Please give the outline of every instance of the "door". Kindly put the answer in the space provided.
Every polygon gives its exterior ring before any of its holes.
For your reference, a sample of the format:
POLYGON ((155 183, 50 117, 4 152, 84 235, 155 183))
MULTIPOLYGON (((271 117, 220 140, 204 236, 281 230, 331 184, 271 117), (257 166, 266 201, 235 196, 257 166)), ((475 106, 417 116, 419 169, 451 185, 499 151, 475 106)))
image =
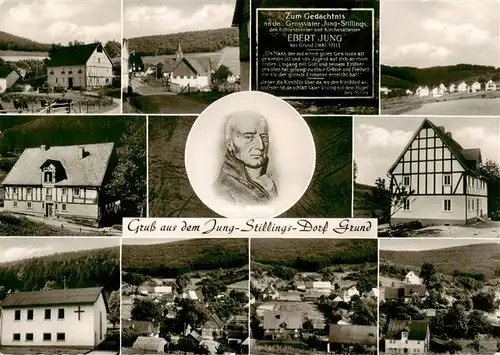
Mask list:
POLYGON ((53 216, 53 204, 51 203, 46 203, 46 217, 50 217, 49 218, 53 216))
POLYGON ((71 77, 69 77, 68 80, 68 86, 71 90, 72 89, 74 84, 73 82, 73 78, 71 77))

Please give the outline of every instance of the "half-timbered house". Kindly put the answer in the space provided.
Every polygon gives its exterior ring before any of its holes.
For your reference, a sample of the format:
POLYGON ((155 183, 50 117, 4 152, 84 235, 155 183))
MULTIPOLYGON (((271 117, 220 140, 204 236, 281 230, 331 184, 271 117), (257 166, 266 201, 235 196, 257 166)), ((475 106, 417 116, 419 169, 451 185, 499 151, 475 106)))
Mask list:
POLYGON ((400 206, 393 206, 391 214, 391 222, 396 224, 413 221, 418 221, 425 225, 441 225, 446 224, 463 225, 486 218, 488 214, 487 205, 488 192, 486 180, 480 174, 480 165, 482 161, 480 149, 465 149, 458 142, 454 140, 450 132, 446 132, 445 127, 438 127, 429 120, 425 119, 389 171, 393 192, 403 192, 407 197, 400 206))

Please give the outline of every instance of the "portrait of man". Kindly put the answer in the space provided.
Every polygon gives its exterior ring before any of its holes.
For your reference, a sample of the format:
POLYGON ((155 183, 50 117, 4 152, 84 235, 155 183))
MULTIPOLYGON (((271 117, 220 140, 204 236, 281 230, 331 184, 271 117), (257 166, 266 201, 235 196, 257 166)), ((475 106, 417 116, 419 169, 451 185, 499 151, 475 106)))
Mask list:
POLYGON ((265 204, 277 197, 278 193, 276 185, 267 170, 269 163, 269 145, 268 124, 265 118, 259 113, 250 111, 241 111, 229 115, 225 125, 225 155, 214 187, 217 194, 229 202, 238 204, 255 205, 265 204))

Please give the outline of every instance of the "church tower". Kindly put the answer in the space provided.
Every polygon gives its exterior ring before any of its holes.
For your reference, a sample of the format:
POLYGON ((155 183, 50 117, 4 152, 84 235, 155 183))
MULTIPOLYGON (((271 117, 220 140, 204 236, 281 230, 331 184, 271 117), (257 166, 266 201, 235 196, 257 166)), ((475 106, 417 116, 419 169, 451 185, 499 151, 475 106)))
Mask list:
POLYGON ((178 44, 178 48, 176 52, 176 60, 181 60, 183 58, 183 54, 180 43, 178 44))

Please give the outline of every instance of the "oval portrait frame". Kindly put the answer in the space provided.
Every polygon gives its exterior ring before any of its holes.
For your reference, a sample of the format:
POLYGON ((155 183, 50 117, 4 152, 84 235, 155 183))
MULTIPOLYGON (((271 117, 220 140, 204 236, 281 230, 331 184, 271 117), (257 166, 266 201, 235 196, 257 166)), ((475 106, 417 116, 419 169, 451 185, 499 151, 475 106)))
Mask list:
POLYGON ((197 117, 191 128, 186 141, 184 156, 186 172, 193 191, 206 206, 219 215, 229 218, 273 218, 283 214, 295 205, 305 193, 313 178, 316 164, 316 150, 313 135, 308 125, 300 113, 287 102, 273 95, 257 91, 244 91, 230 94, 212 103, 197 117), (228 117, 234 114, 245 112, 254 113, 265 119, 268 127, 268 153, 269 163, 266 174, 276 186, 277 196, 268 202, 260 204, 241 204, 229 202, 216 193, 215 184, 226 158, 225 130, 228 117))

